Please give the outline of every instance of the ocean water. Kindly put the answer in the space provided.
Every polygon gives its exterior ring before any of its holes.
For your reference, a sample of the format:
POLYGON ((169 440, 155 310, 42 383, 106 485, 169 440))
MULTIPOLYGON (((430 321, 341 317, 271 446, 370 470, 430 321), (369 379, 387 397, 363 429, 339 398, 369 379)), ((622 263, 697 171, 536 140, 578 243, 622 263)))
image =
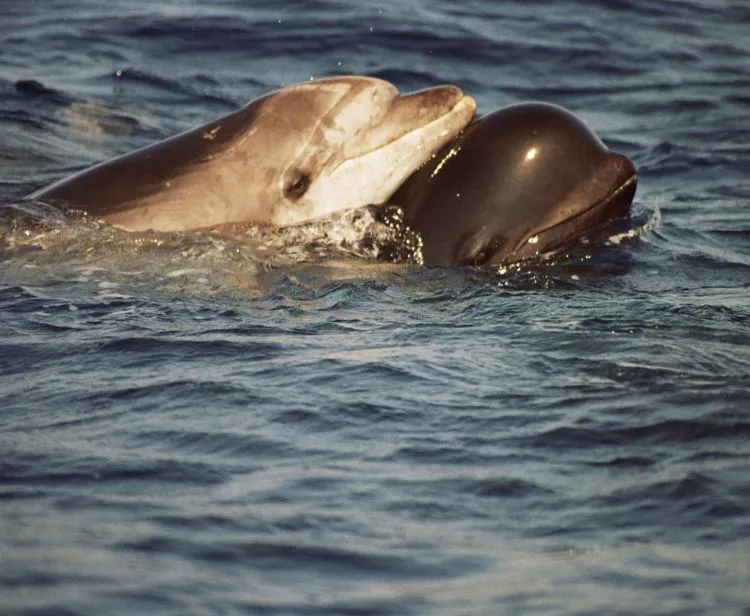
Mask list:
POLYGON ((0 613, 9 615, 190 614, 446 614, 750 614, 750 4, 735 0, 471 1, 290 2, 89 0, 0 1, 0 448, 0 613), (274 88, 310 78, 351 72, 384 77, 405 91, 454 82, 478 100, 480 113, 523 100, 554 101, 581 116, 610 146, 635 160, 640 180, 633 223, 594 249, 584 246, 529 270, 482 271, 381 263, 357 251, 300 240, 269 255, 214 238, 151 234, 127 235, 87 221, 64 221, 55 211, 20 210, 19 197, 74 170, 211 120, 274 88))

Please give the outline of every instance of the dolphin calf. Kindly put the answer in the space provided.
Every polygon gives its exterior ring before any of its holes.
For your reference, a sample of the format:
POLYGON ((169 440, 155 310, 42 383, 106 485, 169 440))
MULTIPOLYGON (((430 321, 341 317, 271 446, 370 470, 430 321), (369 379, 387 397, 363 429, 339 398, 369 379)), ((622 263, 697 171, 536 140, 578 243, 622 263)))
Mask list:
POLYGON ((571 113, 557 106, 541 103, 525 103, 511 106, 477 119, 433 159, 412 175, 389 200, 403 208, 405 223, 422 237, 422 256, 425 264, 438 266, 493 265, 522 261, 559 248, 595 230, 610 220, 627 216, 636 190, 637 178, 634 164, 625 156, 609 151, 594 133, 571 113))
POLYGON ((74 207, 127 231, 181 231, 241 222, 281 226, 295 224, 349 208, 385 202, 406 178, 469 124, 476 110, 475 101, 453 86, 442 86, 403 96, 387 81, 368 77, 348 76, 313 81, 287 87, 256 99, 238 111, 200 127, 82 171, 27 196, 31 199, 74 207))

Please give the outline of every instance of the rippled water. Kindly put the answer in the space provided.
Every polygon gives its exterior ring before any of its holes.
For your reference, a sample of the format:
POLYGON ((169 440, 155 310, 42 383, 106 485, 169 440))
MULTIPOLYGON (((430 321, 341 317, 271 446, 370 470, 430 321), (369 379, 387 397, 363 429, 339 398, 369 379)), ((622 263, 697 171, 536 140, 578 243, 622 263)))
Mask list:
POLYGON ((314 0, 256 9, 239 2, 49 2, 1 2, 0 46, 0 198, 6 205, 63 174, 215 118, 280 85, 329 74, 364 73, 388 78, 405 91, 451 81, 475 97, 482 112, 531 98, 559 103, 577 113, 614 148, 634 158, 640 178, 635 220, 641 232, 529 271, 486 272, 382 264, 352 252, 303 249, 276 260, 212 238, 123 234, 91 224, 13 228, 19 211, 5 207, 0 287, 0 609, 5 614, 748 614, 750 567, 750 225, 750 123, 750 7, 730 0, 570 2, 383 2, 366 5, 314 0))

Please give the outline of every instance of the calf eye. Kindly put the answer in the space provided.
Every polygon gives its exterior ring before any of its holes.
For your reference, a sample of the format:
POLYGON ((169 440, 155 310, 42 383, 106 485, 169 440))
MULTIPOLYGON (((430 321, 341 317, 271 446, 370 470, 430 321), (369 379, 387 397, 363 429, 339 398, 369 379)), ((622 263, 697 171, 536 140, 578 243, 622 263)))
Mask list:
POLYGON ((297 199, 303 196, 309 188, 310 184, 310 176, 297 168, 288 172, 284 181, 284 193, 288 198, 297 199))
POLYGON ((488 242, 482 244, 482 233, 466 236, 460 244, 456 253, 456 261, 461 266, 469 266, 480 267, 489 263, 495 256, 502 247, 502 238, 493 238, 488 242))
POLYGON ((486 264, 489 258, 489 252, 487 246, 475 254, 472 260, 471 265, 476 266, 481 266, 486 264))

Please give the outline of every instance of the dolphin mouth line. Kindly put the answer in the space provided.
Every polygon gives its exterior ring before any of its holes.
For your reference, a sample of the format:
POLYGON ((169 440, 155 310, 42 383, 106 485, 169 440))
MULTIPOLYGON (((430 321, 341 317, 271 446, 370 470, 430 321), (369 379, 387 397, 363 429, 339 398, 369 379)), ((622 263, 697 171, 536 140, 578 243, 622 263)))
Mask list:
MULTIPOLYGON (((523 248, 527 246, 534 246, 539 244, 544 236, 554 232, 554 231, 571 225, 578 221, 596 217, 601 212, 605 210, 614 201, 627 191, 634 187, 637 183, 638 176, 636 172, 627 178, 620 186, 605 197, 587 208, 564 220, 542 229, 535 230, 527 235, 517 244, 512 253, 522 252, 523 248)), ((535 255, 545 252, 552 252, 566 243, 564 242, 558 242, 542 249, 534 251, 535 255)), ((617 216, 612 216, 611 219, 619 218, 617 216)))

